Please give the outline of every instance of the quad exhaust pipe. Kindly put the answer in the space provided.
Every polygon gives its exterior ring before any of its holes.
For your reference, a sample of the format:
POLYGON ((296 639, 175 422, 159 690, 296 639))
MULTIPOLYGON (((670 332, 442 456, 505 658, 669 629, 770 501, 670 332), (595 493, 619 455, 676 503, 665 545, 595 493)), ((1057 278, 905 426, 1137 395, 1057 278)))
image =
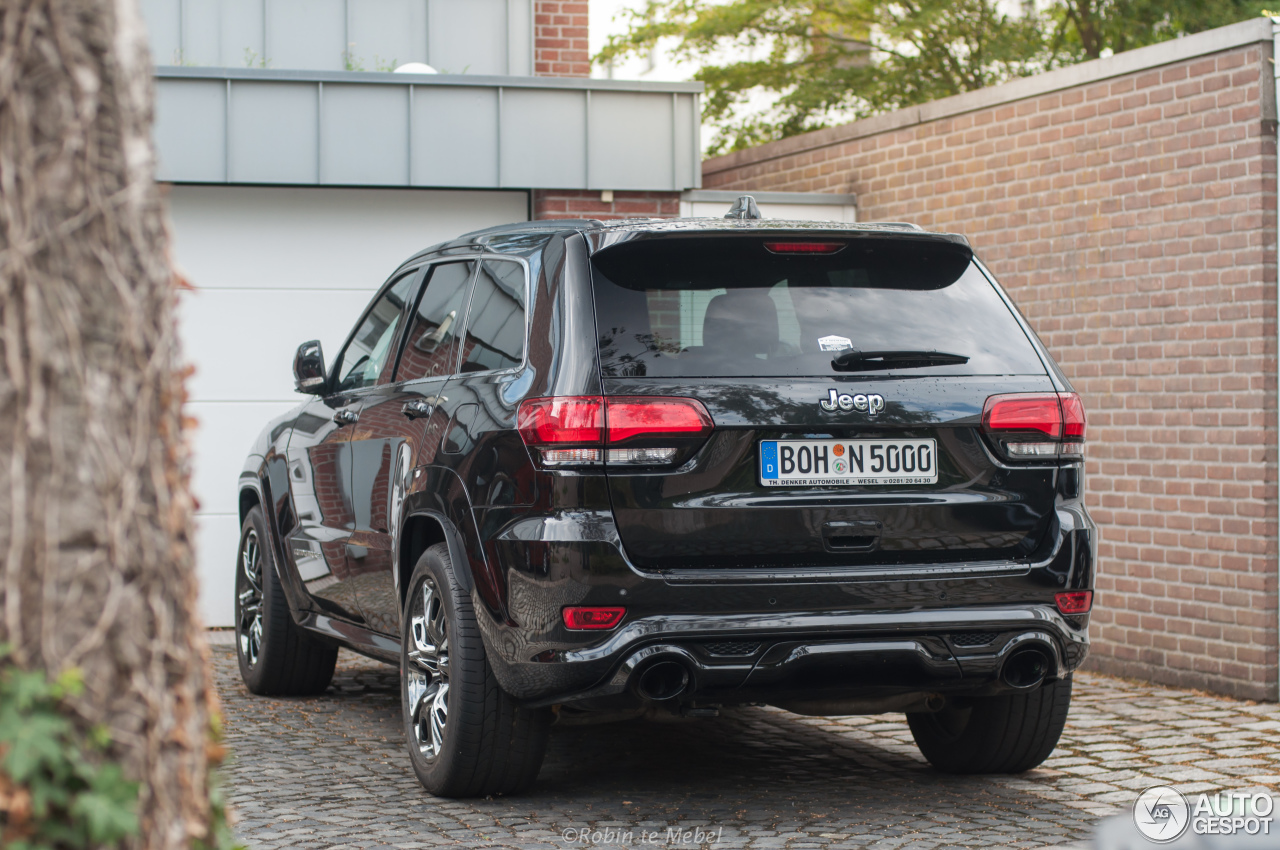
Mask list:
POLYGON ((1047 647, 1031 645, 1019 649, 1012 653, 1001 667, 1000 679, 1008 687, 1020 690, 1028 690, 1038 687, 1054 668, 1053 660, 1047 647))
POLYGON ((671 660, 659 660, 648 665, 640 672, 636 681, 636 692, 645 700, 659 702, 675 699, 689 688, 690 678, 687 668, 682 664, 671 660))

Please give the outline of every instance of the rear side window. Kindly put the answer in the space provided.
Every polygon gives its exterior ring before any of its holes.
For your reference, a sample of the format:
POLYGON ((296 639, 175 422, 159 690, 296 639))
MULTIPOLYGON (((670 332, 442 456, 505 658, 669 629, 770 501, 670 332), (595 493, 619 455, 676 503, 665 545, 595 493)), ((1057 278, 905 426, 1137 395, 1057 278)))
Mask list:
POLYGON ((475 268, 475 262, 453 262, 434 265, 430 270, 416 308, 396 373, 396 381, 401 382, 452 374, 456 351, 456 337, 460 330, 462 314, 465 304, 466 286, 475 268))
POLYGON ((647 239, 624 243, 596 254, 592 261, 601 366, 605 377, 824 376, 839 373, 832 360, 843 352, 884 353, 935 351, 967 358, 967 362, 874 370, 873 374, 950 375, 1045 374, 1045 368, 1016 319, 964 246, 934 240, 864 237, 823 239, 818 248, 833 253, 779 254, 765 246, 815 237, 762 237, 754 235, 647 239))
POLYGON ((502 370, 518 366, 523 362, 525 338, 525 267, 518 262, 487 260, 482 263, 473 288, 466 331, 463 341, 462 373, 502 370))

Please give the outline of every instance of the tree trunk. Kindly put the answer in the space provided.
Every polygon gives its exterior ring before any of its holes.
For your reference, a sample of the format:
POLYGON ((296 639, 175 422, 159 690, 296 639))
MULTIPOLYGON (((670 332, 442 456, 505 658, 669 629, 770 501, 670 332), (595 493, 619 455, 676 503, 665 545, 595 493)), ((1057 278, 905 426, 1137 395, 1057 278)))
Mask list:
POLYGON ((198 619, 191 539, 192 510, 181 408, 184 398, 174 316, 176 294, 161 199, 153 179, 151 70, 137 0, 5 0, 0 5, 0 554, 0 640, 13 644, 16 664, 55 673, 73 665, 83 669, 86 690, 73 707, 82 725, 104 724, 113 738, 111 754, 141 783, 142 848, 184 848, 208 823, 206 742, 211 694, 205 670, 207 651, 198 619))

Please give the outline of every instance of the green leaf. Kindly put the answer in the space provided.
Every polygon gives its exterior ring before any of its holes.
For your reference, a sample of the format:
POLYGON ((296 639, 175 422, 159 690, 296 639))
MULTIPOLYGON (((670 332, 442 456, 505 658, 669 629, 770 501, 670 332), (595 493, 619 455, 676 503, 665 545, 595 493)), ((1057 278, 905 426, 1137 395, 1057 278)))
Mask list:
MULTIPOLYGON (((84 824, 89 841, 93 844, 111 844, 135 833, 138 828, 138 818, 131 805, 118 794, 102 793, 97 790, 78 794, 70 809, 70 815, 84 824)), ((132 790, 136 796, 136 785, 132 790)))

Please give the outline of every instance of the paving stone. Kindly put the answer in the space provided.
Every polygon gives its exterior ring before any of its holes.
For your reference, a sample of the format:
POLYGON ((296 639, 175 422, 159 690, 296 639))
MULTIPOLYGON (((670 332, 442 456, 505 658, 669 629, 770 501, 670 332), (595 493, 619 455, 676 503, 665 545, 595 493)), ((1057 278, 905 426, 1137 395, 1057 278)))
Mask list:
POLYGON ((1085 848, 1098 819, 1126 810, 1144 788, 1173 781, 1183 791, 1271 788, 1280 782, 1280 706, 1237 701, 1088 674, 1078 674, 1071 715, 1058 749, 1041 768, 1016 777, 957 777, 936 773, 918 753, 902 716, 805 718, 772 708, 733 709, 712 720, 553 728, 546 762, 533 791, 519 797, 458 801, 433 799, 417 784, 403 751, 397 669, 342 652, 332 688, 316 698, 260 698, 248 694, 239 679, 232 645, 224 637, 212 652, 231 760, 224 771, 239 838, 253 850, 291 847, 414 850, 418 848, 469 847, 558 850, 574 847, 654 847, 677 850, 698 844, 666 842, 667 831, 722 830, 720 844, 703 843, 699 848, 904 848, 1051 847, 1068 850, 1085 848), (565 830, 609 830, 633 834, 632 843, 566 842, 565 830), (658 833, 657 844, 638 840, 644 833, 658 833))

